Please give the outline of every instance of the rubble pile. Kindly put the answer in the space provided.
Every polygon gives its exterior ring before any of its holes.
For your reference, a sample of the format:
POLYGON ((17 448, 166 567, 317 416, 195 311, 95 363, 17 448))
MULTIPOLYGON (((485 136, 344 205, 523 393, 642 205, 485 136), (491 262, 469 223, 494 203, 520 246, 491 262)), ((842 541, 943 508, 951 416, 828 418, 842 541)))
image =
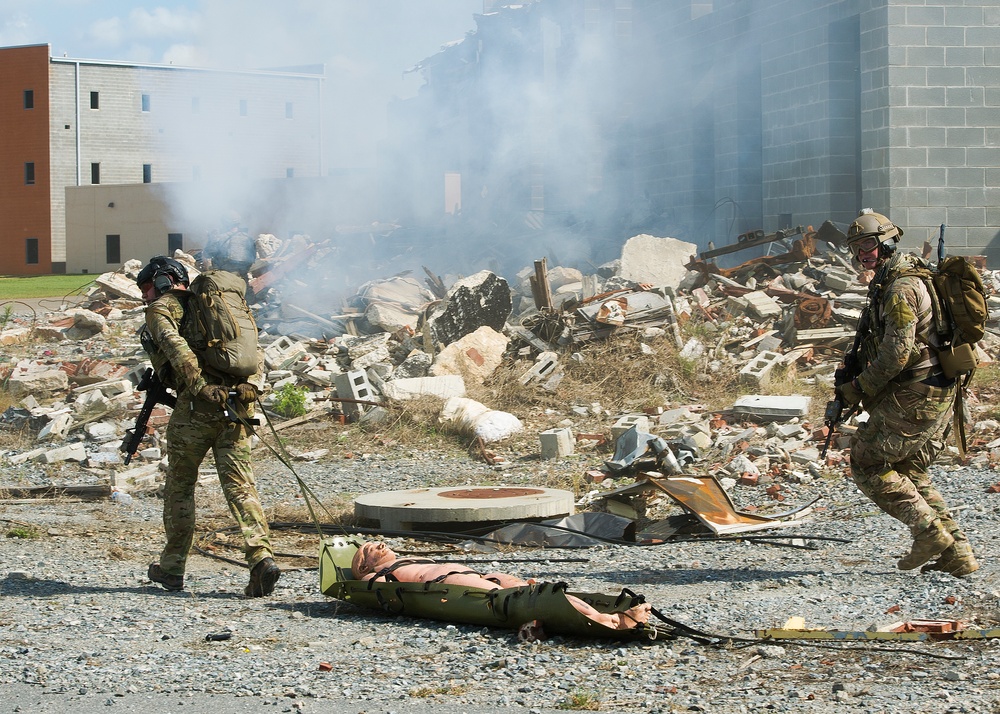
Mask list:
MULTIPOLYGON (((304 292, 311 271, 330 258, 326 247, 301 235, 284 243, 266 234, 257 239, 258 260, 249 270, 250 299, 260 328, 269 388, 261 403, 279 428, 283 418, 273 411, 278 395, 287 384, 304 391, 306 415, 287 423, 321 419, 378 423, 400 402, 429 395, 443 401, 439 422, 485 445, 525 432, 524 414, 509 414, 466 397, 468 385, 485 383, 504 364, 522 386, 557 396, 568 365, 586 359, 586 346, 622 334, 638 335, 641 351, 654 359, 651 345, 661 340, 701 381, 736 372, 741 390, 726 407, 710 409, 700 404, 650 404, 639 413, 609 415, 598 405, 572 405, 537 433, 540 459, 559 459, 586 447, 613 446, 615 455, 585 475, 592 490, 580 505, 611 504, 616 477, 697 473, 730 485, 760 486, 773 501, 784 499, 782 484, 805 483, 843 461, 840 450, 852 426, 847 424, 823 463, 819 457, 827 428, 809 419, 817 411, 808 395, 773 393, 776 374, 832 389, 833 371, 853 338, 871 275, 857 272, 843 247, 843 234, 827 221, 821 228, 745 234, 734 245, 697 254, 697 246, 668 238, 637 236, 624 245, 621 258, 589 274, 540 260, 510 281, 489 271, 447 281, 428 270, 423 284, 410 274, 367 282, 335 307, 319 288, 304 292), (730 268, 720 268, 713 259, 747 249, 768 252, 730 268), (572 433, 575 422, 595 417, 607 420, 599 433, 572 433)), ((124 471, 119 446, 143 399, 135 388, 148 364, 137 337, 145 311, 134 279, 142 263, 131 259, 118 271, 98 276, 82 307, 30 319, 16 316, 5 321, 0 337, 5 349, 0 374, 10 407, 0 416, 0 428, 30 432, 32 447, 2 454, 9 464, 75 462, 120 488, 157 483, 166 410, 158 407, 149 423, 153 430, 134 467, 124 471)), ((976 260, 990 295, 990 331, 977 347, 981 365, 994 361, 999 348, 1000 275, 976 260)), ((1000 461, 1000 422, 973 418, 972 458, 986 465, 1000 461)), ((194 276, 199 268, 194 256, 176 252, 194 276)), ((637 517, 627 497, 609 507, 637 517)), ((503 461, 493 452, 480 447, 478 456, 503 461)), ((993 388, 974 382, 973 391, 993 388)))

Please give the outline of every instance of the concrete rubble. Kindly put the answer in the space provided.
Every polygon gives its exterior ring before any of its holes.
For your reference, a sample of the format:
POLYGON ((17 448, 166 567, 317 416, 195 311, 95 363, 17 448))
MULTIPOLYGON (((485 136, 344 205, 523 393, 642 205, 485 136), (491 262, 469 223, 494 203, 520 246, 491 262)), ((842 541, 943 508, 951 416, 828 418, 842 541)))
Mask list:
MULTIPOLYGON (((579 348, 618 333, 670 341, 680 358, 709 376, 724 369, 738 373, 742 389, 728 408, 714 413, 695 403, 652 406, 644 413, 611 415, 604 434, 574 434, 568 425, 542 431, 538 440, 541 459, 561 459, 610 440, 615 456, 584 475, 592 490, 578 504, 597 506, 624 475, 641 482, 652 469, 665 476, 696 472, 727 487, 737 483, 761 487, 763 498, 781 500, 780 481, 806 482, 826 467, 843 465, 842 449, 854 425, 844 424, 823 464, 818 460, 827 427, 809 421, 810 397, 799 395, 767 395, 781 375, 793 374, 806 383, 832 388, 833 370, 853 338, 870 275, 856 272, 842 246, 842 234, 828 222, 818 231, 802 228, 768 236, 756 232, 734 245, 697 254, 695 245, 668 238, 637 236, 625 243, 621 259, 587 274, 540 260, 511 283, 488 270, 447 282, 428 270, 424 286, 408 275, 368 282, 340 305, 323 305, 316 290, 308 301, 293 289, 297 278, 324 256, 327 249, 303 236, 284 242, 262 235, 250 280, 270 387, 262 402, 269 409, 285 384, 305 389, 309 419, 333 415, 345 422, 380 419, 398 402, 432 395, 444 403, 439 422, 487 443, 500 442, 524 429, 520 418, 466 398, 466 385, 486 382, 502 366, 510 366, 524 388, 556 392, 567 364, 587 359, 579 348), (711 258, 761 246, 785 251, 720 269, 711 258)), ((34 435, 32 448, 1 455, 8 463, 73 461, 109 473, 115 488, 155 487, 167 410, 159 406, 150 421, 151 435, 135 458, 140 470, 124 470, 118 446, 144 398, 134 388, 148 363, 136 337, 145 310, 133 280, 143 263, 131 259, 118 271, 98 276, 82 307, 3 323, 0 343, 13 346, 30 339, 44 346, 34 357, 0 361, 0 379, 14 405, 0 416, 0 428, 26 428, 34 435), (90 346, 111 324, 133 339, 114 341, 99 355, 90 346)), ((990 330, 978 346, 981 363, 992 362, 1000 350, 1000 271, 988 271, 980 258, 980 270, 990 296, 990 330)), ((1000 423, 984 421, 969 425, 973 460, 1000 462, 1000 423)), ((179 252, 176 257, 197 270, 195 258, 179 252)))

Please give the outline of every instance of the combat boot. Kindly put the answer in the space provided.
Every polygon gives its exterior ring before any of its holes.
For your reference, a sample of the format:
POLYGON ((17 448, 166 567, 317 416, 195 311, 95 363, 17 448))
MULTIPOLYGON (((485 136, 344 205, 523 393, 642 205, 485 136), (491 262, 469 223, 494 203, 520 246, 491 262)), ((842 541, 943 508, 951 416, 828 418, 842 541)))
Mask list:
POLYGON ((263 597, 271 594, 280 576, 280 570, 272 558, 267 558, 263 559, 255 565, 251 571, 250 580, 245 589, 245 595, 248 597, 263 597))
POLYGON ((955 542, 953 536, 941 527, 940 521, 935 521, 932 525, 915 536, 910 552, 903 558, 898 561, 897 565, 900 570, 911 570, 926 563, 940 554, 955 542))
POLYGON ((966 542, 957 542, 944 551, 937 560, 922 567, 920 572, 925 573, 934 571, 945 572, 955 577, 964 577, 979 569, 979 564, 973 554, 971 546, 966 542))
POLYGON ((158 563, 154 563, 149 565, 147 573, 147 577, 152 581, 161 585, 168 591, 179 591, 183 589, 184 585, 184 579, 183 575, 175 575, 164 572, 158 563))

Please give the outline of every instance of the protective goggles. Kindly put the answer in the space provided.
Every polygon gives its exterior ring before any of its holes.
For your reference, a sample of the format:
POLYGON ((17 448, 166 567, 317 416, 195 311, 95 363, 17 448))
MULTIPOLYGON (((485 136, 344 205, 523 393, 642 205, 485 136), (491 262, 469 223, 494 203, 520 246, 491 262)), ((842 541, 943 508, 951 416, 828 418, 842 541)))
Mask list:
POLYGON ((857 241, 850 244, 850 249, 856 259, 861 252, 869 252, 875 250, 881 241, 878 235, 870 235, 864 237, 857 241))

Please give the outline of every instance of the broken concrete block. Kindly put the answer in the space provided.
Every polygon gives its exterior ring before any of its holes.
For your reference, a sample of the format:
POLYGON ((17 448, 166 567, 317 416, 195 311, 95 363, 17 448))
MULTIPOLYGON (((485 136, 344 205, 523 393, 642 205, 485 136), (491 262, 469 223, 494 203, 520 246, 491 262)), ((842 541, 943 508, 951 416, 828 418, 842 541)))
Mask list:
POLYGON ((52 392, 67 390, 69 385, 68 376, 64 371, 56 369, 54 370, 41 370, 19 374, 12 374, 7 381, 7 390, 13 398, 17 398, 30 394, 37 396, 52 392))
POLYGON ((810 397, 797 395, 785 396, 745 395, 737 400, 731 409, 735 414, 748 416, 758 421, 786 420, 796 417, 803 417, 807 414, 811 400, 810 397))
POLYGON ((555 428, 540 432, 541 459, 546 460, 571 455, 574 453, 574 439, 571 429, 567 428, 555 428))
POLYGON ((46 451, 34 460, 49 464, 70 460, 78 462, 84 462, 87 458, 87 454, 84 445, 78 441, 72 444, 62 446, 46 451))
POLYGON ((65 313, 73 317, 73 322, 72 326, 66 329, 66 338, 76 340, 85 340, 103 332, 106 326, 106 320, 104 316, 86 309, 80 308, 68 310, 65 313))
POLYGON ((49 439, 61 437, 65 435, 73 421, 72 415, 67 412, 50 415, 50 420, 39 432, 36 438, 37 441, 44 441, 49 439))
POLYGON ((544 380, 553 373, 558 365, 558 355, 554 352, 547 351, 539 354, 534 365, 520 378, 520 383, 526 385, 532 382, 544 380))
POLYGON ((824 285, 836 291, 841 292, 849 289, 852 285, 856 285, 856 276, 845 271, 833 270, 829 270, 824 273, 823 280, 824 285))
POLYGON ((288 369, 307 353, 305 343, 293 340, 287 336, 281 336, 264 349, 264 357, 266 366, 271 370, 288 369))
POLYGON ((465 392, 465 386, 462 377, 457 375, 444 375, 418 378, 396 379, 385 383, 384 393, 389 399, 402 400, 417 398, 423 396, 433 396, 445 399, 464 396, 465 392))
POLYGON ((752 315, 762 320, 771 320, 780 317, 782 313, 782 308, 776 300, 766 293, 762 291, 754 291, 744 295, 743 298, 747 304, 747 308, 752 315))
POLYGON ((351 361, 350 365, 352 371, 365 370, 377 363, 387 363, 391 361, 391 357, 388 347, 383 345, 358 357, 358 358, 351 361))
POLYGON ((425 352, 418 350, 413 350, 401 363, 395 367, 393 374, 394 378, 401 379, 427 376, 430 367, 433 361, 433 357, 425 352))
POLYGON ((452 286, 445 301, 434 309, 425 321, 424 332, 426 351, 433 354, 439 344, 447 345, 485 325, 498 332, 502 331, 512 310, 512 300, 510 288, 505 279, 489 271, 480 272, 458 281, 452 286))
POLYGON ((777 365, 783 364, 782 355, 775 352, 766 351, 761 352, 740 370, 740 380, 756 387, 762 387, 767 385, 770 381, 771 373, 777 365))
POLYGON ((666 286, 677 289, 688 271, 685 266, 693 255, 698 253, 698 245, 667 237, 658 237, 642 233, 631 238, 623 245, 618 273, 619 277, 639 283, 646 283, 656 286, 666 286))
POLYGON ((117 449, 112 451, 96 451, 88 454, 86 459, 88 467, 96 467, 116 465, 122 463, 122 457, 117 449))
POLYGON ((646 433, 650 432, 650 421, 647 415, 627 415, 618 419, 611 429, 612 441, 616 441, 620 436, 634 427, 640 432, 646 433))
POLYGON ((30 334, 29 328, 16 327, 0 330, 0 345, 5 346, 15 344, 26 340, 30 334))
POLYGON ((413 278, 396 276, 388 279, 373 281, 365 284, 358 290, 358 296, 365 306, 364 314, 369 323, 388 333, 393 333, 402 328, 415 329, 425 307, 434 300, 434 295, 413 278))
POLYGON ((482 326, 445 347, 434 359, 429 371, 429 375, 436 376, 447 374, 459 374, 467 381, 482 384, 500 365, 509 341, 507 337, 488 326, 482 326))

